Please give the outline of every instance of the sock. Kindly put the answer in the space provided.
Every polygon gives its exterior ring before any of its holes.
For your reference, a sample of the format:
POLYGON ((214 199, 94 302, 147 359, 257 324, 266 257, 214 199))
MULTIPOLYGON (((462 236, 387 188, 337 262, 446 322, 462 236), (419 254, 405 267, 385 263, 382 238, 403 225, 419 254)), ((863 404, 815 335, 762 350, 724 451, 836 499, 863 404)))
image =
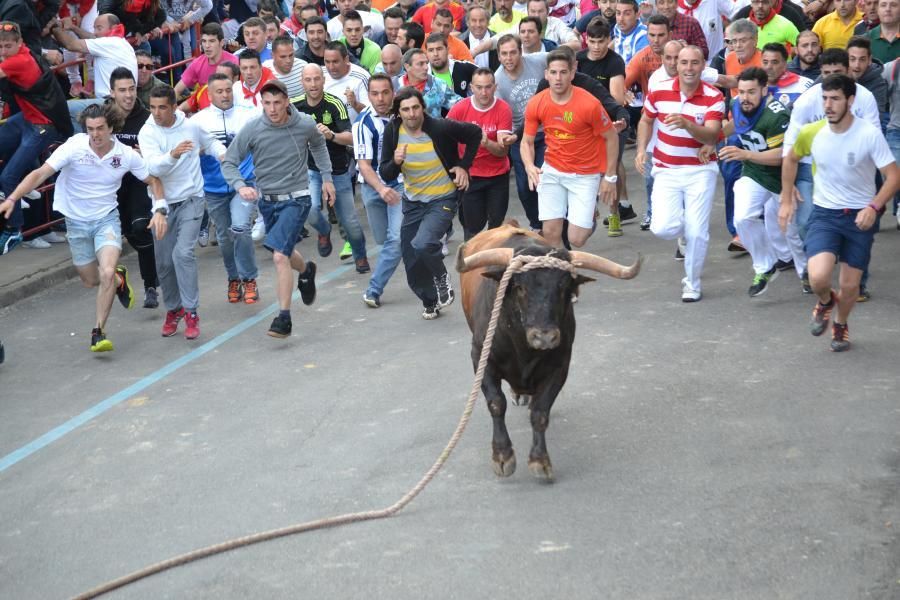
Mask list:
POLYGON ((285 309, 287 310, 280 310, 279 315, 279 316, 288 320, 291 320, 291 313, 289 309, 285 309))
POLYGON ((620 207, 627 208, 631 206, 631 204, 629 200, 620 200, 619 203, 620 207))

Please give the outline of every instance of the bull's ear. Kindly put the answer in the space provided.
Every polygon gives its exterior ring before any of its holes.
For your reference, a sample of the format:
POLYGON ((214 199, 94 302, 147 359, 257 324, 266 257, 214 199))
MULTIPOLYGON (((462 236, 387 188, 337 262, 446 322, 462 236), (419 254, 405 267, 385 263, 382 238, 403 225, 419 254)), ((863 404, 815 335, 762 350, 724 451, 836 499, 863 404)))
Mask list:
POLYGON ((501 280, 504 273, 507 267, 501 266, 493 266, 491 267, 485 268, 482 274, 483 277, 492 279, 499 282, 501 280))
POLYGON ((576 290, 581 284, 597 281, 595 278, 588 277, 579 273, 573 279, 576 290))

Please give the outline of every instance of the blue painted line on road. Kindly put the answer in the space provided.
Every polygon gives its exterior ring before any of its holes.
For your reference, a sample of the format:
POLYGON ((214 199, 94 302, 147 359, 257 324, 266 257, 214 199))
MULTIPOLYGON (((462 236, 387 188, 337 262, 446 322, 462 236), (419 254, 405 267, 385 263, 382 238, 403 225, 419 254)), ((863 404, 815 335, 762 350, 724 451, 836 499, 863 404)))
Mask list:
MULTIPOLYGON (((116 393, 48 432, 0 459, 0 472, 4 471, 36 452, 46 447, 86 423, 188 364, 201 357, 275 313, 278 308, 277 302, 268 307, 255 315, 246 319, 213 339, 183 356, 169 363, 133 384, 116 393)), ((317 280, 317 284, 328 283, 355 267, 353 263, 340 267, 317 280)), ((376 248, 368 254, 373 257, 380 248, 376 248)), ((293 295, 294 302, 300 297, 296 291, 293 295)))

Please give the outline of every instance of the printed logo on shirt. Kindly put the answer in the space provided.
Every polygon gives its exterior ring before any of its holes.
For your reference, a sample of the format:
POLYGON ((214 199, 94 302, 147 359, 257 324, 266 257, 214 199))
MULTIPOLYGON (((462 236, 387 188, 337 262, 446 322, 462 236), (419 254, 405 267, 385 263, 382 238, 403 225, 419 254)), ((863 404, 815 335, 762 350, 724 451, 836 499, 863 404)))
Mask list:
POLYGON ((694 115, 695 122, 699 125, 703 125, 705 120, 705 114, 703 113, 698 113, 694 115))
POLYGON ((779 103, 783 105, 789 105, 790 103, 790 97, 786 94, 781 94, 778 99, 779 103))
POLYGON ((117 156, 111 159, 111 166, 114 168, 120 168, 121 166, 121 158, 117 156))
POLYGON ((322 123, 325 125, 331 125, 333 122, 333 120, 330 112, 325 112, 323 115, 322 119, 322 123))
POLYGON ((572 123, 573 121, 573 112, 569 111, 565 111, 563 116, 563 120, 568 123, 572 123))

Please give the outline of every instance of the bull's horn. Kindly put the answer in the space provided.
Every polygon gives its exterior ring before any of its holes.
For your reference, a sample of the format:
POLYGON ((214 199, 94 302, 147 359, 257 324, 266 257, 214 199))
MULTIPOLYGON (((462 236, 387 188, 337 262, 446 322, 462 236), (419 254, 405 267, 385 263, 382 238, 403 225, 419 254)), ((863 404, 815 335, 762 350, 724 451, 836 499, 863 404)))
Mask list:
POLYGON ((457 257, 457 271, 463 273, 480 267, 491 266, 507 266, 513 256, 513 248, 494 248, 492 249, 483 250, 463 259, 460 251, 457 257))
POLYGON ((587 269, 602 273, 620 279, 631 279, 638 275, 643 261, 643 256, 639 253, 637 259, 631 266, 625 266, 599 256, 585 252, 573 251, 570 254, 572 263, 578 267, 587 269))

